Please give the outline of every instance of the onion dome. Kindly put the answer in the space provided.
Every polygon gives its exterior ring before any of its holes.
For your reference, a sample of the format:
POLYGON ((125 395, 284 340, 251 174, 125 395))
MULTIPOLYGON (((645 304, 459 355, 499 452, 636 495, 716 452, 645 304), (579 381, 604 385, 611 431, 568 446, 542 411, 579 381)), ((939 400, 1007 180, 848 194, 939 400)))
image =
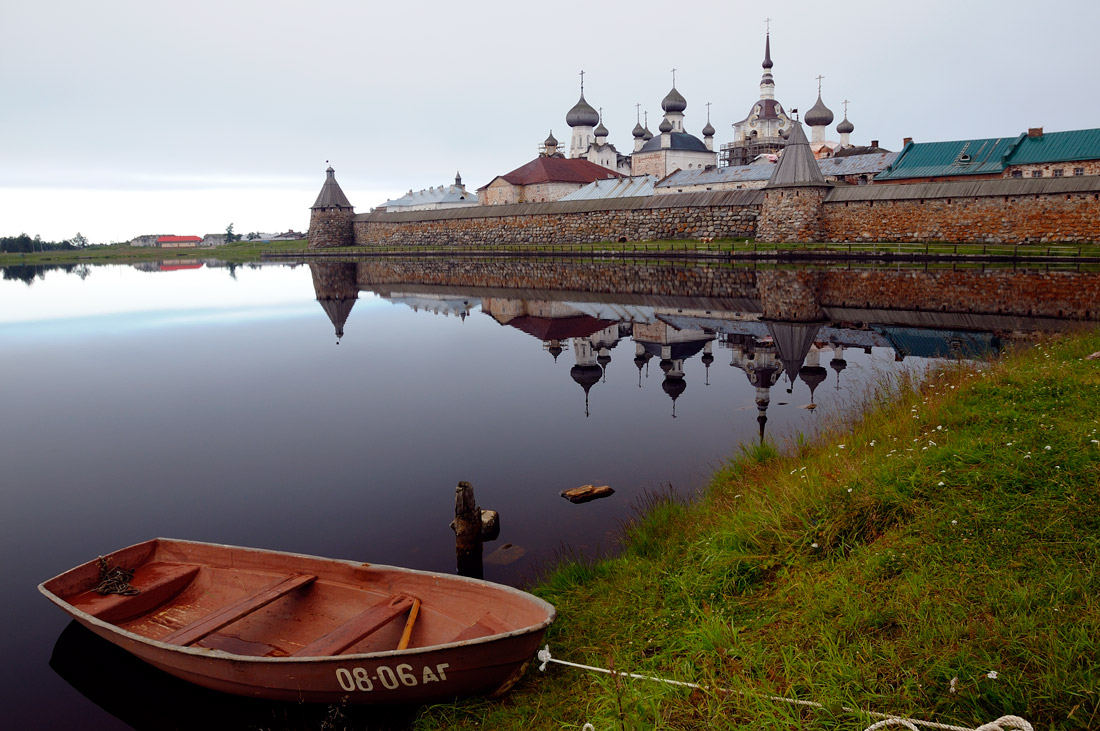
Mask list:
POLYGON ((714 136, 716 131, 713 127, 709 121, 708 121, 705 127, 703 128, 702 133, 705 137, 710 137, 714 136))
POLYGON ((805 115, 804 122, 812 127, 821 126, 826 126, 832 123, 834 119, 833 113, 823 104, 820 93, 819 94, 816 103, 805 115))
POLYGON ((566 119, 567 124, 571 127, 586 126, 593 127, 600 123, 600 117, 598 112, 590 105, 586 101, 582 93, 578 102, 571 108, 567 114, 566 119))
POLYGON ((845 115, 843 121, 837 126, 836 131, 841 134, 851 134, 854 130, 854 125, 849 121, 845 115))
POLYGON ((545 140, 544 145, 549 146, 556 147, 559 143, 553 135, 551 131, 547 139, 545 140))
POLYGON ((668 133, 672 131, 673 127, 672 123, 665 117, 659 126, 659 131, 662 133, 668 133))
POLYGON ((687 107, 686 99, 673 87, 662 101, 662 109, 666 112, 678 112, 682 113, 687 107))
POLYGON ((769 70, 773 67, 773 63, 770 54, 770 34, 766 34, 766 44, 765 57, 762 66, 765 70, 769 70))
POLYGON ((638 122, 632 132, 633 138, 644 138, 646 131, 642 126, 640 122, 638 122))
POLYGON ((643 135, 642 139, 645 141, 651 140, 654 136, 650 130, 649 131, 647 126, 643 131, 643 135))
POLYGON ((609 133, 607 129, 603 124, 601 119, 598 126, 594 129, 594 137, 607 137, 609 133))

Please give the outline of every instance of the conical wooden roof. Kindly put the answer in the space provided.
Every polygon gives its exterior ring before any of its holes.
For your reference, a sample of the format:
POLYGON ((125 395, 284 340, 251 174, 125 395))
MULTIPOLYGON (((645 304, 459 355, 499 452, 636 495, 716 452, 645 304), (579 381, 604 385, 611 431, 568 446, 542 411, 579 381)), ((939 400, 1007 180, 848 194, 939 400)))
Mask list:
POLYGON ((814 156, 800 122, 793 120, 786 145, 766 188, 787 187, 807 187, 812 186, 831 187, 831 184, 826 181, 814 156))
POLYGON ((354 208, 335 179, 333 167, 329 166, 326 171, 326 179, 316 200, 310 209, 327 208, 354 208))

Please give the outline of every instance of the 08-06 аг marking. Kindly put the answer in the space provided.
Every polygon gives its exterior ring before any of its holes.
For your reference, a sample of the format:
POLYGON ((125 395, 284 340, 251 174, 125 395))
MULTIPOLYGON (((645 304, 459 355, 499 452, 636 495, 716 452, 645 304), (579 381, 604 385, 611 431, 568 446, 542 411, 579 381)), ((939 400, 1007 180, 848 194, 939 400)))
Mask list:
POLYGON ((447 679, 445 671, 449 666, 448 662, 434 666, 423 666, 419 674, 415 673, 411 664, 400 664, 392 668, 388 666, 377 666, 376 675, 371 676, 366 668, 361 667, 345 668, 337 668, 335 672, 337 680, 341 688, 346 691, 374 691, 376 681, 386 690, 394 690, 403 685, 409 687, 447 679))

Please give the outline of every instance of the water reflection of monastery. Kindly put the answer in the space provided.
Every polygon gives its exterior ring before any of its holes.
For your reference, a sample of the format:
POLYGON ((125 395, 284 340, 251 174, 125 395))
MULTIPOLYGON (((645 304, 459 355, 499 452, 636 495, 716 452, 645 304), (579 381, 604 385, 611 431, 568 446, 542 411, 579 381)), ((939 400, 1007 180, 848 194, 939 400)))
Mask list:
MULTIPOLYGON (((762 440, 773 395, 814 410, 819 388, 843 389, 847 350, 858 349, 870 355, 873 348, 889 349, 898 362, 910 356, 925 358, 970 358, 1000 351, 1001 339, 991 332, 862 323, 802 322, 765 318, 758 312, 705 309, 618 302, 540 299, 536 297, 468 294, 452 291, 418 291, 411 285, 406 288, 371 287, 384 299, 423 312, 465 320, 477 308, 501 325, 529 335, 554 362, 572 360, 568 376, 583 390, 585 415, 591 414, 593 392, 609 379, 629 374, 642 389, 657 381, 670 401, 670 415, 676 417, 676 403, 689 387, 685 363, 696 357, 705 368, 701 387, 710 386, 711 370, 721 352, 728 351, 728 365, 741 371, 753 390, 759 433, 762 440), (636 371, 628 371, 627 360, 636 371)), ((344 336, 344 326, 359 293, 353 265, 311 264, 317 297, 333 325, 338 339, 344 336)))

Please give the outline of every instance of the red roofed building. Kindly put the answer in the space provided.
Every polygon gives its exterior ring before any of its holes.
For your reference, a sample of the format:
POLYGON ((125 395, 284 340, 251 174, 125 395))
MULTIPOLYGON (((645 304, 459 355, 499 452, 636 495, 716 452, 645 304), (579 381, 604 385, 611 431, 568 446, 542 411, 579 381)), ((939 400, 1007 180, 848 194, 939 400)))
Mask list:
POLYGON ((478 190, 479 204, 491 205, 554 201, 599 179, 626 177, 620 173, 593 163, 585 159, 567 159, 557 151, 557 142, 551 135, 544 144, 544 150, 537 158, 510 172, 495 178, 485 186, 478 190))
POLYGON ((201 242, 203 238, 196 236, 159 236, 157 239, 157 246, 163 248, 185 248, 198 246, 201 242))

